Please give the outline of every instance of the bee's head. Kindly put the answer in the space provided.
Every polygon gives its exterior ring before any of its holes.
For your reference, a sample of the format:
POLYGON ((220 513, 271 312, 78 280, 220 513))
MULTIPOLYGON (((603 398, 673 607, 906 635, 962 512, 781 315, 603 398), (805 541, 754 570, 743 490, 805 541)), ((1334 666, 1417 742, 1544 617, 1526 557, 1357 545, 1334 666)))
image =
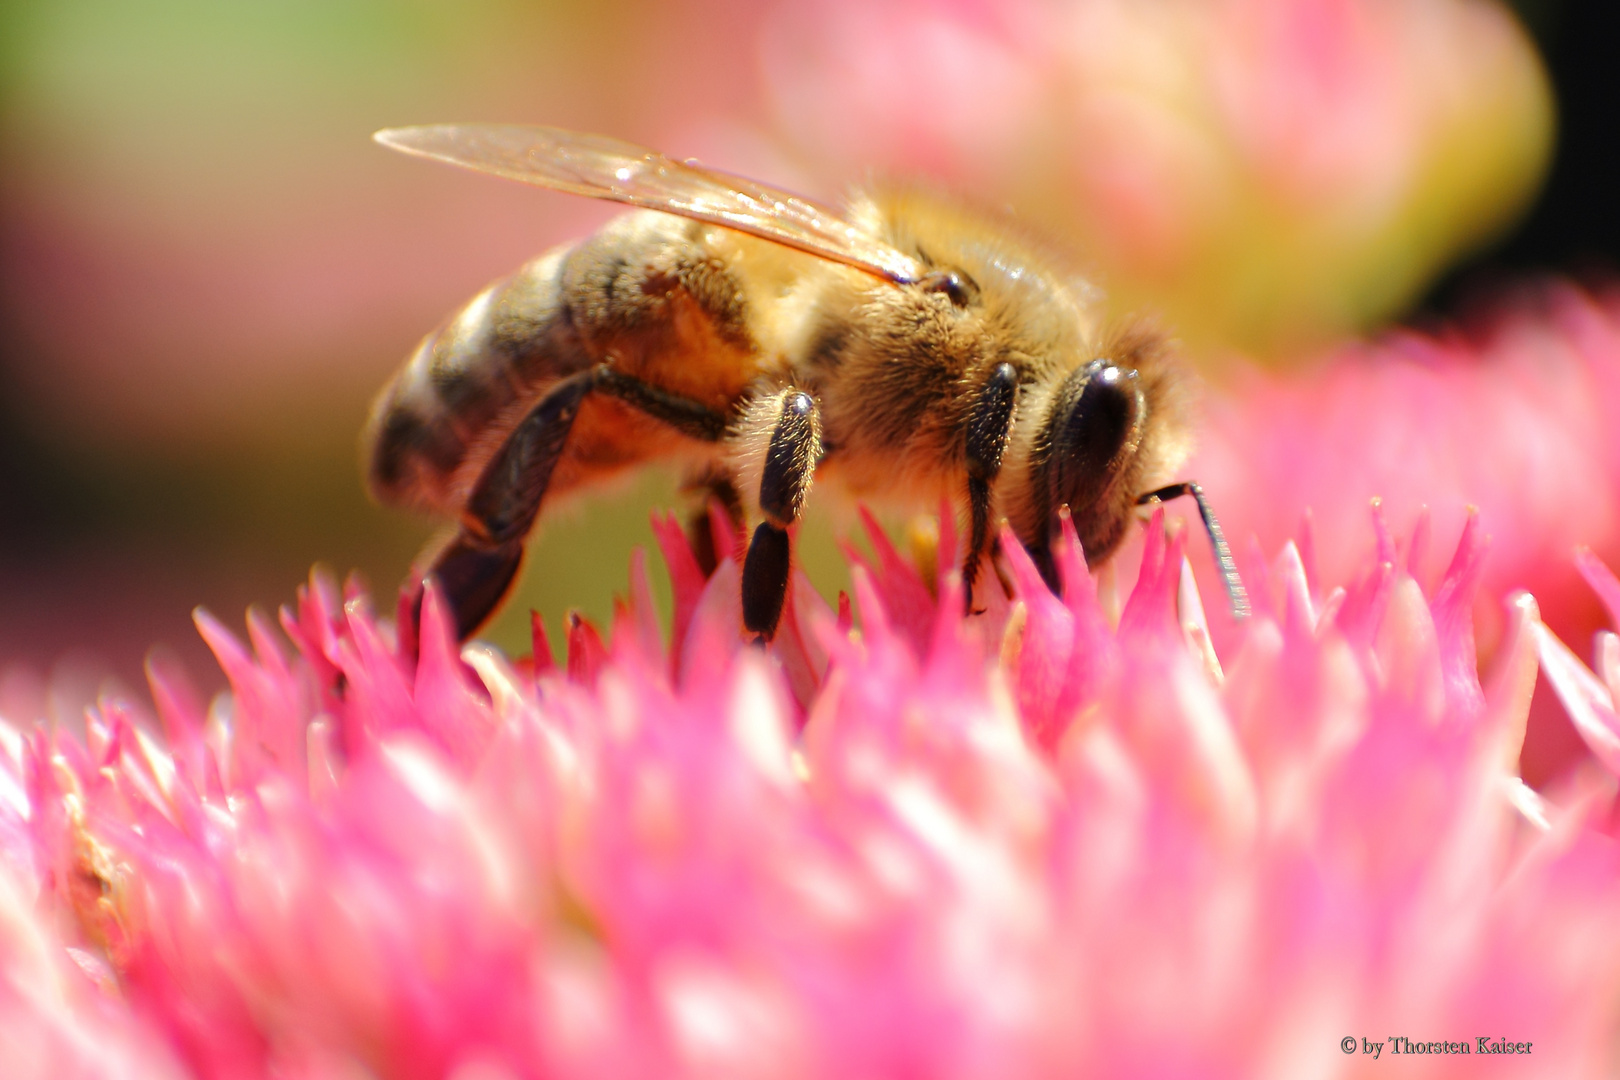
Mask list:
POLYGON ((1123 537, 1135 503, 1134 479, 1147 419, 1148 403, 1136 369, 1107 359, 1095 359, 1071 372, 1054 391, 1040 440, 1044 450, 1044 476, 1049 507, 1068 506, 1089 561, 1107 556, 1123 537))

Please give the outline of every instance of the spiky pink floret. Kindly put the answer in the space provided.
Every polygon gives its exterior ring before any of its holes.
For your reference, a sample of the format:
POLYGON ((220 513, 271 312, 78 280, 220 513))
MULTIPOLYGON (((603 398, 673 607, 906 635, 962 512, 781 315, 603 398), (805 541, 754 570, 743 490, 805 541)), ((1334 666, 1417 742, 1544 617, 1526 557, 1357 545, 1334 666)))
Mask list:
MULTIPOLYGON (((515 668, 487 645, 456 651, 440 597, 428 591, 415 661, 360 595, 316 576, 279 622, 250 614, 246 645, 205 613, 197 618, 233 689, 206 709, 171 667, 150 669, 161 742, 140 707, 107 699, 89 716, 85 739, 39 730, 10 738, 0 759, 0 1033, 26 1051, 7 1076, 264 1076, 1297 1076, 1390 1069, 1341 1039, 1533 1042, 1531 1056, 1490 1061, 1491 1075, 1602 1075, 1620 1003, 1620 862, 1609 834, 1613 779, 1586 778, 1554 801, 1529 790, 1514 772, 1538 656, 1602 762, 1620 772, 1620 638, 1603 638, 1597 678, 1541 628, 1533 600, 1516 597, 1493 679, 1479 683, 1469 614, 1486 543, 1473 520, 1432 596, 1398 563, 1387 531, 1359 580, 1325 593, 1292 544, 1254 578, 1256 615, 1218 656, 1178 537, 1150 525, 1139 580, 1122 606, 1087 573, 1070 528, 1055 554, 1065 593, 1054 597, 1009 532, 1000 537, 1010 598, 990 587, 985 611, 966 618, 948 521, 931 583, 870 524, 874 553, 852 566, 858 632, 798 580, 781 634, 768 652, 742 642, 734 557, 705 582, 680 530, 663 518, 654 527, 674 583, 674 640, 664 644, 639 556, 609 636, 576 620, 559 670, 540 636, 534 661, 515 668)), ((1616 580, 1590 556, 1581 566, 1605 601, 1620 599, 1616 580)), ((1475 1057, 1431 1056, 1428 1073, 1474 1075, 1475 1057)))

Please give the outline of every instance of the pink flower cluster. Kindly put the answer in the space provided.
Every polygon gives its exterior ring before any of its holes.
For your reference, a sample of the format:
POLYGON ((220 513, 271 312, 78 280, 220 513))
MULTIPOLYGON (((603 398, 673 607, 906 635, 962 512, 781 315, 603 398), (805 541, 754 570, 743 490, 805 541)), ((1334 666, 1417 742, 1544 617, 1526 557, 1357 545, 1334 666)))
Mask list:
MULTIPOLYGON (((456 651, 430 591, 417 662, 407 660, 364 597, 315 577, 280 622, 250 614, 246 645, 205 614, 198 618, 234 689, 205 709, 173 670, 151 672, 160 739, 136 706, 106 699, 89 718, 85 740, 41 729, 9 737, 0 758, 0 1038, 7 1077, 151 1077, 908 1076, 1382 1076, 1400 1052, 1426 1075, 1480 1075, 1479 1042, 1529 1044, 1529 1054, 1492 1057, 1488 1075, 1586 1077, 1607 1072, 1620 999, 1620 864, 1611 834, 1614 777, 1595 771, 1557 794, 1532 792, 1514 770, 1539 657, 1608 770, 1620 772, 1620 637, 1602 638, 1600 681, 1541 627, 1533 600, 1519 596, 1491 679, 1476 677, 1470 610, 1486 542, 1471 521, 1442 581, 1426 596, 1380 523, 1376 553, 1349 587, 1323 591, 1291 545, 1251 579, 1258 612, 1218 657, 1182 547, 1155 519, 1128 599, 1089 576, 1072 541, 1057 557, 1068 595, 1055 598, 1009 534, 1002 537, 1007 593, 965 619, 958 574, 929 579, 872 528, 873 555, 852 566, 859 629, 798 580, 779 642, 766 652, 740 642, 735 559, 705 581, 673 520, 656 522, 675 595, 672 645, 664 646, 641 563, 608 639, 575 621, 561 670, 539 636, 534 662, 513 665, 485 645, 456 651)), ((1591 559, 1586 573, 1620 617, 1620 585, 1591 559)), ((937 560, 951 567, 948 527, 937 560)))
POLYGON ((1374 341, 1347 341, 1324 354, 1309 370, 1276 375, 1232 364, 1227 381, 1205 397, 1198 455, 1188 469, 1206 483, 1238 536, 1253 531, 1267 544, 1281 544, 1309 506, 1317 526, 1315 556, 1330 581, 1352 574, 1361 558, 1360 507, 1376 494, 1393 522, 1411 522, 1425 504, 1433 510, 1438 535, 1459 532, 1469 504, 1476 505, 1493 533, 1493 554, 1484 579, 1487 593, 1525 587, 1566 619, 1592 603, 1567 558, 1577 544, 1590 544, 1611 558, 1620 557, 1620 291, 1611 284, 1593 290, 1556 279, 1514 284, 1463 324, 1425 333, 1395 328, 1374 341))
MULTIPOLYGON (((1438 578, 1444 553, 1424 539, 1457 536, 1474 506, 1494 538, 1474 612, 1481 655, 1490 666, 1508 622, 1497 598, 1522 589, 1536 596, 1545 622, 1568 640, 1588 640, 1605 618, 1569 557, 1578 545, 1587 545, 1612 564, 1620 557, 1620 292, 1611 284, 1594 288, 1550 280, 1515 283, 1487 299, 1465 320, 1424 333, 1397 328, 1372 341, 1342 343, 1305 370, 1271 373, 1236 363, 1202 400, 1198 452, 1185 471, 1203 481, 1233 538, 1256 536, 1267 551, 1298 534, 1309 566, 1327 581, 1349 580, 1364 559, 1364 505, 1379 496, 1389 521, 1401 529, 1417 527, 1412 573, 1426 584, 1438 578), (1308 547, 1300 523, 1307 513, 1315 523, 1308 547)), ((1538 693, 1522 762, 1525 777, 1537 784, 1563 771, 1584 749, 1550 696, 1538 693)))

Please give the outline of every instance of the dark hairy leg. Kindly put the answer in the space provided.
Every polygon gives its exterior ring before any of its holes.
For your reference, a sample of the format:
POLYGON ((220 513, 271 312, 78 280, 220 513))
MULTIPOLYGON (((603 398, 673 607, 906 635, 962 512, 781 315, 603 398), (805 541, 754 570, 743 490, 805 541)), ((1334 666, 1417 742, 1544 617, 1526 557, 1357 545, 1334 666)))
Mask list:
MULTIPOLYGON (((525 541, 537 517, 553 473, 566 448, 568 437, 583 401, 592 391, 609 394, 693 437, 716 442, 725 432, 726 418, 714 410, 623 375, 603 364, 558 382, 520 423, 482 472, 468 500, 459 532, 437 555, 427 573, 436 578, 453 613, 458 639, 464 640, 478 629, 507 595, 521 565, 525 541)), ((413 614, 419 609, 420 596, 413 601, 413 614)))
POLYGON ((743 569, 742 596, 744 626, 763 642, 774 636, 784 607, 791 568, 791 545, 788 529, 799 518, 821 450, 816 401, 806 392, 790 389, 779 394, 780 407, 766 455, 759 493, 759 503, 765 518, 752 535, 743 569))
POLYGON ((741 499, 730 473, 718 468, 702 471, 688 479, 682 490, 696 495, 696 503, 687 520, 686 531, 688 541, 699 567, 706 576, 712 576, 720 558, 716 548, 711 506, 718 504, 731 524, 732 533, 740 537, 745 520, 741 499))
POLYGON ((973 612, 973 592, 980 562, 989 544, 991 500, 991 483, 999 472, 1010 432, 1017 384, 1016 370, 1010 364, 1002 363, 996 367, 980 391, 968 419, 965 442, 968 483, 969 531, 963 567, 964 601, 967 613, 973 612))

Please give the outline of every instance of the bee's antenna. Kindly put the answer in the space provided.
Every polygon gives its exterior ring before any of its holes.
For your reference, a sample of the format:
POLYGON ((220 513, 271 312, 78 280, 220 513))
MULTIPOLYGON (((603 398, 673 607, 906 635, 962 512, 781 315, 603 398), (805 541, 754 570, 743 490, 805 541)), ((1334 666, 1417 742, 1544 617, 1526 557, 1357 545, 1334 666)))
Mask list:
POLYGON ((1246 589, 1237 570, 1236 564, 1218 521, 1200 485, 1192 480, 1167 486, 1141 495, 1137 501, 1138 505, 1190 495, 1195 501, 1212 546, 1224 588, 1228 597, 1231 613, 1234 620, 1244 620, 1250 615, 1250 604, 1246 589))

